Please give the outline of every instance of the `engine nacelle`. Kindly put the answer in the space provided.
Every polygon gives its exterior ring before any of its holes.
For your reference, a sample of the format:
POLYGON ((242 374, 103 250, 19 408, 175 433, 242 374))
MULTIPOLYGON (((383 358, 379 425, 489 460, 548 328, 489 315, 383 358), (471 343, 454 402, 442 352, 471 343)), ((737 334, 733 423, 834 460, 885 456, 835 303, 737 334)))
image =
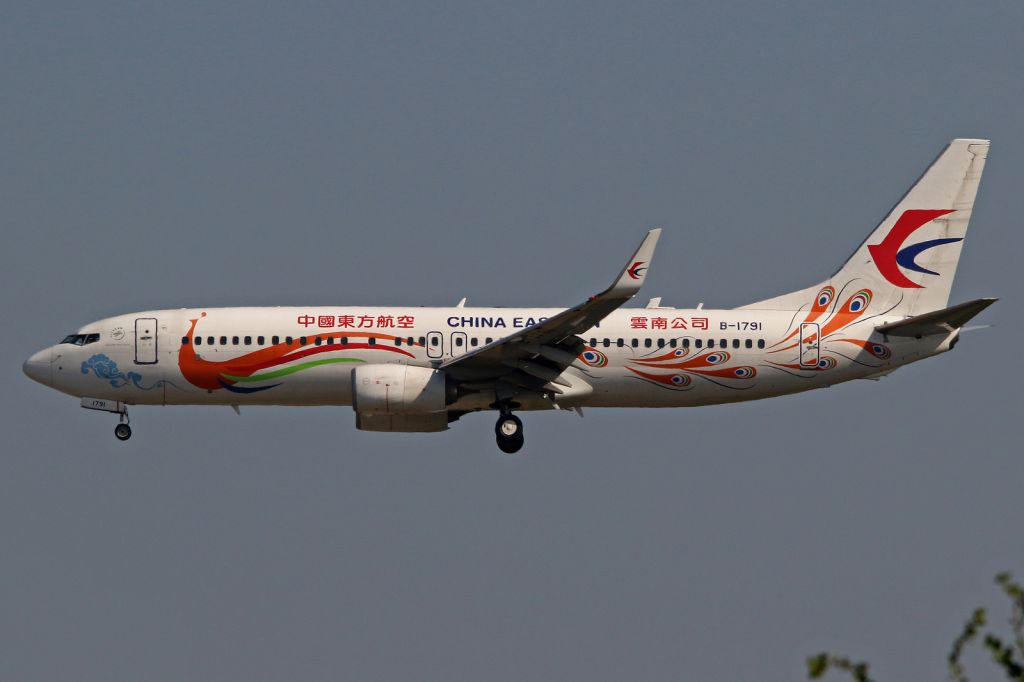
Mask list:
POLYGON ((407 415, 443 412, 457 398, 454 386, 450 387, 445 372, 429 368, 396 364, 369 364, 356 366, 352 372, 352 386, 353 408, 357 413, 368 417, 388 415, 407 415))

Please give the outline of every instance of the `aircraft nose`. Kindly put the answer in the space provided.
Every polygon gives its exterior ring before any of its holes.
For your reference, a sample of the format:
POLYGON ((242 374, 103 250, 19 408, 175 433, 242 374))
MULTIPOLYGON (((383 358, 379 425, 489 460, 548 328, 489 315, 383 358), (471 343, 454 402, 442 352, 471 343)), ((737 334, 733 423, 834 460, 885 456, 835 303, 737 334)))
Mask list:
POLYGON ((52 375, 51 350, 49 348, 38 352, 31 356, 23 365, 23 371, 28 377, 37 382, 47 385, 52 382, 52 375))

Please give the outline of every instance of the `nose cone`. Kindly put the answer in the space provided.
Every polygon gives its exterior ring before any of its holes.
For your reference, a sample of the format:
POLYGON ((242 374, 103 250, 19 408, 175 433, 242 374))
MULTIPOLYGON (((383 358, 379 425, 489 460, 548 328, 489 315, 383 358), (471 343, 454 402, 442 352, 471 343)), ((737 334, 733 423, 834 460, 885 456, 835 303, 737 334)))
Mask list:
POLYGON ((52 376, 51 349, 48 348, 33 355, 23 364, 23 372, 30 378, 35 381, 48 386, 52 381, 52 376))

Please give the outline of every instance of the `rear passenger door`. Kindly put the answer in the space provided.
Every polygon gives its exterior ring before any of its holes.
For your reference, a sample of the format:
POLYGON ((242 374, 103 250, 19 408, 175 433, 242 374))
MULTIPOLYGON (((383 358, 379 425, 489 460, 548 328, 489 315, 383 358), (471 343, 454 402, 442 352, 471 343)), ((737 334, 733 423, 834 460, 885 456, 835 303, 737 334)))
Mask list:
POLYGON ((818 366, 820 354, 819 331, 819 325, 816 323, 801 323, 800 328, 800 349, 799 362, 800 366, 809 368, 818 366))

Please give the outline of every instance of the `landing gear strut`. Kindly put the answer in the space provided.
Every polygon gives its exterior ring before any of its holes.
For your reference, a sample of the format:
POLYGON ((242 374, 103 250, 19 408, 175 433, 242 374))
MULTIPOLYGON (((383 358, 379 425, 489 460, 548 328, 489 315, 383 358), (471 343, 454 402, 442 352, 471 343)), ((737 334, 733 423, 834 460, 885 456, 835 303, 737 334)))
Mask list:
POLYGON ((506 453, 512 454, 518 452, 524 444, 523 425, 520 419, 507 410, 502 410, 495 426, 496 439, 499 449, 506 453))

